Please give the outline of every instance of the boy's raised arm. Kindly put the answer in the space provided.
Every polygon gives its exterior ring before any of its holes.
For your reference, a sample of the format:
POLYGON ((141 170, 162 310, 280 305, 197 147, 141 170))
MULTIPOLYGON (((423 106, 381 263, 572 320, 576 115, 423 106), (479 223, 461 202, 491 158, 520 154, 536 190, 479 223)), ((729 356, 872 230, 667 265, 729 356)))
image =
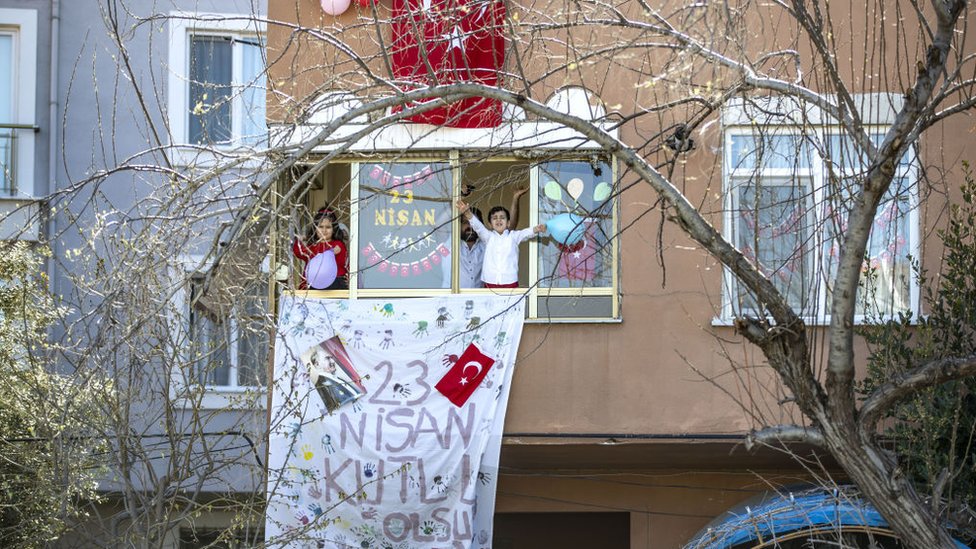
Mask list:
POLYGON ((473 215, 468 204, 459 199, 457 203, 458 210, 462 213, 483 242, 487 242, 491 235, 491 231, 487 229, 477 217, 473 215))

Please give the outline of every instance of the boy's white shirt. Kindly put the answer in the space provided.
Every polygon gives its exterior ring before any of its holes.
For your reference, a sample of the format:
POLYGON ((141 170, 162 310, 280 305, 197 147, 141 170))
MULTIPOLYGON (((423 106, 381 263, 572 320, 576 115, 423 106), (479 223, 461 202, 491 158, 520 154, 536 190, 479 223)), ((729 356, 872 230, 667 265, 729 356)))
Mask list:
POLYGON ((530 227, 515 231, 506 230, 500 234, 487 228, 483 224, 476 216, 472 216, 469 221, 471 225, 485 245, 485 253, 482 268, 481 279, 486 283, 499 285, 510 284, 518 281, 518 269, 519 252, 518 247, 521 243, 535 235, 534 228, 530 227))

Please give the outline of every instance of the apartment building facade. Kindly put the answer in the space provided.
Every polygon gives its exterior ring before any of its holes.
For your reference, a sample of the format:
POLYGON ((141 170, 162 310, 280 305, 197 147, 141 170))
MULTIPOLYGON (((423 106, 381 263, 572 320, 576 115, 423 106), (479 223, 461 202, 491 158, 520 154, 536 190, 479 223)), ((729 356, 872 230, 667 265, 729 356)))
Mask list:
MULTIPOLYGON (((206 299, 215 242, 235 216, 217 213, 185 225, 178 250, 164 250, 167 294, 177 348, 210 348, 218 358, 199 370, 193 357, 176 360, 165 376, 177 389, 156 390, 128 420, 143 438, 193 432, 193 445, 219 445, 227 457, 207 473, 162 475, 182 446, 141 447, 145 460, 127 480, 104 479, 106 500, 79 537, 62 540, 64 546, 89 546, 153 530, 156 542, 175 547, 205 546, 236 524, 240 544, 258 543, 261 518, 240 516, 240 508, 261 511, 270 340, 260 329, 275 296, 298 290, 300 264, 289 257, 290 241, 322 206, 333 208, 350 232, 350 291, 302 294, 351 300, 486 293, 463 287, 457 253, 461 238, 456 199, 463 198, 486 213, 492 205, 518 203, 520 228, 568 211, 585 212, 594 221, 576 250, 542 238, 521 248, 519 280, 528 311, 504 430, 494 532, 496 547, 672 547, 684 544, 713 519, 751 497, 839 473, 825 454, 798 444, 791 455, 772 449, 745 450, 746 432, 766 423, 799 421, 787 392, 736 330, 735 316, 761 307, 727 270, 673 223, 654 192, 604 142, 558 119, 561 113, 585 122, 654 162, 728 239, 769 268, 768 275, 815 327, 827 324, 833 239, 831 177, 858 173, 859 154, 835 123, 797 103, 729 98, 701 111, 629 116, 644 104, 667 104, 668 63, 658 53, 630 59, 619 40, 640 38, 579 25, 559 37, 508 48, 506 87, 549 109, 549 117, 505 101, 494 128, 456 128, 389 120, 396 108, 365 108, 394 94, 384 52, 391 6, 378 2, 357 3, 335 16, 313 0, 270 3, 183 0, 169 3, 127 2, 124 10, 60 2, 0 2, 0 84, 0 156, 4 238, 39 240, 52 246, 51 287, 78 308, 108 318, 77 273, 96 268, 75 255, 113 257, 117 250, 87 237, 102 211, 150 227, 155 215, 145 206, 175 175, 199 174, 228 157, 274 145, 287 155, 306 148, 292 168, 277 179, 270 252, 256 284, 235 307, 223 308, 206 299), (135 527, 161 495, 181 494, 198 506, 154 530, 135 527), (159 428, 170 409, 205 421, 159 428), (52 213, 41 197, 68 196, 52 213), (431 237, 428 248, 411 249, 420 233, 431 237), (795 458, 817 456, 816 468, 795 458), (655 69, 634 71, 644 60, 655 69)), ((882 209, 870 252, 880 280, 861 312, 919 311, 919 290, 910 273, 910 256, 935 265, 939 249, 922 241, 938 223, 946 200, 921 190, 936 166, 946 168, 946 188, 960 177, 954 166, 971 152, 965 123, 948 118, 935 138, 924 137, 895 168, 897 182, 882 209)), ((903 90, 877 76, 852 86, 864 123, 879 141, 903 104, 903 90)), ((256 160, 221 180, 223 191, 203 199, 211 209, 270 172, 269 165, 256 160)), ((508 5, 509 16, 546 26, 541 14, 572 11, 566 5, 508 5)), ((689 101, 710 104, 705 77, 689 101)), ((851 28, 867 27, 866 14, 850 17, 851 28)), ((741 35, 748 47, 764 47, 761 37, 741 35)))
MULTIPOLYGON (((504 432, 495 524, 495 546, 681 547, 712 520, 752 497, 843 475, 823 451, 796 444, 792 454, 772 449, 745 450, 746 433, 767 424, 802 422, 788 392, 736 329, 736 317, 762 313, 764 307, 733 275, 675 224, 673 213, 619 149, 630 147, 670 179, 723 235, 761 268, 811 326, 812 341, 823 344, 830 307, 845 193, 833 184, 865 173, 864 153, 835 119, 795 96, 730 91, 734 70, 709 72, 681 55, 720 55, 703 47, 708 32, 666 48, 611 18, 657 17, 669 7, 573 7, 559 2, 509 4, 503 74, 512 96, 500 97, 501 122, 475 130, 456 120, 441 125, 415 124, 396 118, 400 107, 369 109, 413 90, 397 63, 398 19, 410 3, 365 2, 351 6, 301 1, 270 7, 270 18, 287 23, 269 30, 269 126, 308 154, 279 188, 295 214, 279 230, 277 261, 288 261, 288 238, 322 206, 333 209, 350 230, 350 291, 308 295, 360 299, 480 293, 461 286, 459 263, 451 276, 424 268, 424 252, 408 253, 417 226, 430 225, 438 242, 460 243, 453 202, 460 197, 483 209, 518 201, 520 226, 532 226, 565 211, 584 212, 596 219, 582 246, 598 250, 581 258, 550 239, 531 243, 520 253, 520 284, 528 309, 504 432), (423 195, 414 182, 431 171, 440 177, 423 195), (597 129, 589 133, 569 117, 597 129)), ((946 203, 925 184, 934 163, 956 164, 969 153, 970 140, 921 139, 896 163, 893 187, 879 208, 867 254, 870 272, 855 318, 859 324, 903 312, 919 313, 919 289, 911 271, 912 258, 937 265, 938 245, 925 243, 946 203)), ((853 55, 841 63, 858 116, 871 141, 878 146, 905 103, 903 70, 853 55)), ((781 34, 763 7, 725 38, 740 46, 722 51, 739 60, 776 50, 817 67, 812 78, 783 72, 837 100, 812 47, 795 27, 781 34)), ((871 30, 871 15, 838 13, 846 51, 886 32, 871 30)), ((956 121, 946 120, 942 136, 963 130, 956 121)), ((443 31, 448 51, 465 46, 443 31)), ((876 57, 894 63, 894 51, 883 49, 876 57)), ((704 31, 705 15, 687 28, 704 31)), ((439 74, 443 85, 464 78, 439 74)), ((645 30, 675 38, 649 23, 645 30)), ((960 172, 940 182, 950 188, 960 172)), ((477 34, 460 23, 467 38, 477 34)))

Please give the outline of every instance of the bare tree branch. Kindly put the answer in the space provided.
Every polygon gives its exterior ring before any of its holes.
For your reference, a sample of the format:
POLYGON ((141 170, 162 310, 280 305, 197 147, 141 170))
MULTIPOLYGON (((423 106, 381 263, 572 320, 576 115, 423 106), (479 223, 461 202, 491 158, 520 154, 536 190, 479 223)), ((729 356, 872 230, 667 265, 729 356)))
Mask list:
POLYGON ((947 382, 976 375, 976 356, 956 357, 936 360, 923 365, 911 371, 897 375, 871 392, 861 405, 858 416, 861 431, 868 437, 875 431, 877 423, 884 413, 897 403, 921 390, 947 382))

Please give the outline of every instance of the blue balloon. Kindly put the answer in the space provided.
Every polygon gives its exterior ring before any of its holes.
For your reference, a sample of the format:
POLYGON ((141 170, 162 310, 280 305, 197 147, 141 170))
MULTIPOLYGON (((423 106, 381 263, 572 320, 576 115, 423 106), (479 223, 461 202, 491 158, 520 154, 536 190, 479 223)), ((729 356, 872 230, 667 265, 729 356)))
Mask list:
POLYGON ((329 249, 312 257, 308 262, 305 269, 305 278, 310 288, 320 290, 327 289, 335 280, 337 276, 337 264, 334 251, 329 249))
POLYGON ((578 215, 568 213, 564 213, 555 216, 546 222, 547 231, 554 240, 566 246, 571 246, 579 242, 584 237, 585 229, 584 218, 578 215))

